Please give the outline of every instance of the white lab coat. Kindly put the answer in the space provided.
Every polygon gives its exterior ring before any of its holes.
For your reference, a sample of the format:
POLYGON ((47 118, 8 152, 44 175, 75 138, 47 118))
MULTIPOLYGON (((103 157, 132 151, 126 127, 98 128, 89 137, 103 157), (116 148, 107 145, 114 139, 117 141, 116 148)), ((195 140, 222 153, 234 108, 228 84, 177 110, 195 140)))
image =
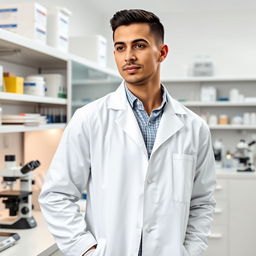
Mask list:
POLYGON ((51 232, 54 236, 60 249, 68 256, 80 256, 93 245, 98 244, 93 256, 138 256, 141 234, 143 229, 143 256, 181 256, 185 255, 196 256, 202 255, 207 245, 207 237, 212 219, 215 203, 213 196, 215 181, 214 159, 212 149, 209 129, 203 120, 168 95, 168 102, 163 113, 150 159, 148 160, 147 150, 135 116, 126 98, 124 82, 116 91, 83 107, 76 112, 66 128, 50 167, 40 198, 41 207, 51 232), (85 218, 80 214, 78 207, 75 202, 86 188, 88 192, 88 197, 85 218))

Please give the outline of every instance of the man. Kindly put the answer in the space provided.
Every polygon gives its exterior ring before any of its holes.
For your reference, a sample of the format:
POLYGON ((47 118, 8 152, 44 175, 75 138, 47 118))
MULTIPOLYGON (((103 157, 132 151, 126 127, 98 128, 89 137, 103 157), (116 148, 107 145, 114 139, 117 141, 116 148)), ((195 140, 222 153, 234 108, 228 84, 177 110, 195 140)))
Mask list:
POLYGON ((207 238, 215 204, 213 197, 215 182, 214 160, 209 130, 206 124, 195 114, 173 99, 160 82, 160 64, 167 56, 168 48, 164 43, 164 29, 157 16, 144 10, 124 10, 116 13, 111 20, 113 34, 115 62, 124 81, 117 90, 94 102, 83 107, 76 112, 66 128, 49 170, 40 198, 42 211, 55 238, 60 249, 68 256, 90 255, 97 256, 179 256, 188 255, 195 256, 202 255, 207 245, 207 238), (86 188, 88 195, 86 213, 84 219, 75 203, 86 188))

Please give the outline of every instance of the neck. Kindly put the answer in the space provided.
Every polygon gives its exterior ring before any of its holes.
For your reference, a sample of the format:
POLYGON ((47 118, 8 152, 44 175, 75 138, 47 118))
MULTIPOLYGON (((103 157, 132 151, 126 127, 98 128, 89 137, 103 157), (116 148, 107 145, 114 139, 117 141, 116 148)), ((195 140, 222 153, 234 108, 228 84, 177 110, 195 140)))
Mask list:
POLYGON ((131 92, 143 103, 144 108, 146 112, 150 115, 152 111, 160 106, 162 102, 161 86, 160 82, 160 78, 159 78, 146 82, 148 83, 134 84, 130 84, 126 82, 126 85, 131 92))

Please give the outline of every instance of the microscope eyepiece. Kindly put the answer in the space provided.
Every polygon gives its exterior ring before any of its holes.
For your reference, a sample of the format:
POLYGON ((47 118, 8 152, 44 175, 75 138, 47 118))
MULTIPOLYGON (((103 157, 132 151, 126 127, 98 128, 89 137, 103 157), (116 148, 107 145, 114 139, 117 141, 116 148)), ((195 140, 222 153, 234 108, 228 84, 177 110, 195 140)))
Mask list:
POLYGON ((24 174, 25 174, 35 169, 40 166, 40 162, 37 160, 33 161, 32 161, 28 163, 21 168, 21 173, 24 174))

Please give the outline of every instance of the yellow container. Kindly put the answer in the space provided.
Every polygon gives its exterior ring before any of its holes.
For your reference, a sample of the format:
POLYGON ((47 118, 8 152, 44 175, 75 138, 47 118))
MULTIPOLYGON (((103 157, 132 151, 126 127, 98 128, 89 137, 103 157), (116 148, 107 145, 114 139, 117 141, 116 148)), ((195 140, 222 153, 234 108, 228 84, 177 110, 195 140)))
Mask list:
POLYGON ((5 92, 21 94, 23 94, 24 88, 24 78, 22 77, 4 77, 4 84, 5 92))

